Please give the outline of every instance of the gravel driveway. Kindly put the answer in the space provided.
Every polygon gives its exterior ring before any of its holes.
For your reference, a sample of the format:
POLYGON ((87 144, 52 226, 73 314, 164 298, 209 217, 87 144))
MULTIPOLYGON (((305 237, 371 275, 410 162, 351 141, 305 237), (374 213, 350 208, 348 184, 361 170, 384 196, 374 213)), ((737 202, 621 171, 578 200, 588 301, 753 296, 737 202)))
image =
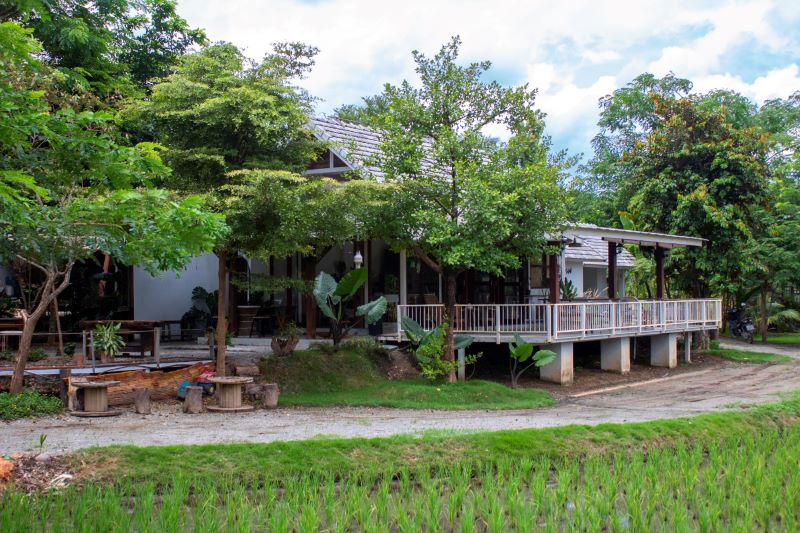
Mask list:
POLYGON ((319 436, 355 437, 377 437, 431 431, 476 431, 560 426, 564 425, 643 421, 693 415, 705 412, 735 408, 739 405, 776 400, 784 393, 800 390, 800 360, 788 364, 738 365, 687 373, 609 391, 562 399, 555 407, 527 410, 503 411, 456 411, 404 410, 380 408, 290 408, 234 414, 205 413, 197 415, 182 415, 177 404, 160 404, 152 415, 144 416, 129 412, 114 418, 80 419, 65 415, 0 424, 0 453, 30 451, 37 445, 40 434, 47 434, 47 449, 52 452, 69 451, 91 446, 117 444, 154 445, 247 442, 264 442, 306 439, 319 436))

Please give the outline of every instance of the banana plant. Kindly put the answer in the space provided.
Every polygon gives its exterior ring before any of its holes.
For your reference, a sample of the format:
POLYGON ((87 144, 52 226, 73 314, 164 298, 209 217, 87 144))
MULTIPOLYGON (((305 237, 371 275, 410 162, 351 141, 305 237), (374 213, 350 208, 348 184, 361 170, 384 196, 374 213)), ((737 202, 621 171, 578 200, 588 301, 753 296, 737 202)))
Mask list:
MULTIPOLYGON (((315 279, 313 293, 318 306, 323 314, 330 319, 331 327, 331 335, 334 345, 338 346, 341 341, 348 333, 354 324, 345 320, 344 312, 348 302, 353 298, 360 288, 364 286, 368 278, 367 268, 359 268, 350 271, 337 283, 334 277, 325 272, 321 272, 315 279)), ((363 317, 367 326, 378 321, 387 310, 387 300, 382 296, 356 308, 356 317, 363 317)))
POLYGON ((554 361, 557 356, 556 353, 550 350, 540 350, 534 353, 534 345, 526 342, 517 334, 515 334, 515 340, 509 343, 510 361, 509 361, 512 385, 512 388, 517 388, 519 379, 523 373, 533 366, 540 367, 544 366, 554 361), (527 366, 521 366, 532 357, 532 360, 527 366))

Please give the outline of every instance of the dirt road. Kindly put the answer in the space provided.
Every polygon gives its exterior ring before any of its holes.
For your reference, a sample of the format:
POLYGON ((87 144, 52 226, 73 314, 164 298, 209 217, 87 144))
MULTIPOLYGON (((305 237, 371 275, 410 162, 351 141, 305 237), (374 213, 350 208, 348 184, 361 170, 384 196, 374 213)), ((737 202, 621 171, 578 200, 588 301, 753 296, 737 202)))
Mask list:
POLYGON ((561 400, 555 407, 529 410, 501 411, 460 411, 404 410, 377 408, 329 408, 281 409, 238 414, 205 413, 197 415, 183 415, 176 404, 162 405, 152 415, 144 416, 130 412, 116 418, 80 419, 65 415, 0 424, 0 454, 32 450, 38 443, 40 434, 47 434, 46 446, 50 452, 69 451, 91 446, 118 444, 154 445, 247 442, 263 442, 306 439, 319 436, 358 437, 375 437, 431 431, 479 431, 558 426, 562 425, 641 421, 694 415, 705 412, 736 408, 740 405, 780 399, 781 395, 800 389, 800 360, 787 364, 739 365, 682 374, 674 377, 615 390, 561 400))

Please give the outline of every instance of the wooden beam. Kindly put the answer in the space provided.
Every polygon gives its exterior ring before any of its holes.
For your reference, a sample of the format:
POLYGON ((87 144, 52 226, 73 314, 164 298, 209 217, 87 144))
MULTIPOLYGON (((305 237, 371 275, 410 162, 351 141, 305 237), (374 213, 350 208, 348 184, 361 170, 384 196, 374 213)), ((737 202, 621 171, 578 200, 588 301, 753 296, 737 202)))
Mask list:
POLYGON ((607 268, 608 276, 607 282, 608 288, 608 295, 609 299, 616 299, 617 295, 616 287, 617 267, 617 255, 616 244, 610 242, 608 245, 608 270, 607 268))
POLYGON ((560 302, 560 272, 558 260, 560 256, 556 255, 547 255, 548 263, 549 298, 549 303, 556 304, 560 302))
POLYGON ((656 246, 654 255, 655 257, 656 281, 656 300, 663 300, 665 295, 665 273, 664 269, 665 249, 656 246))
MULTIPOLYGON (((307 338, 314 339, 316 335, 316 306, 313 294, 309 293, 304 295, 304 303, 306 334, 307 338)), ((301 258, 302 264, 302 277, 304 281, 313 281, 315 276, 317 257, 315 254, 310 256, 304 256, 301 258)))

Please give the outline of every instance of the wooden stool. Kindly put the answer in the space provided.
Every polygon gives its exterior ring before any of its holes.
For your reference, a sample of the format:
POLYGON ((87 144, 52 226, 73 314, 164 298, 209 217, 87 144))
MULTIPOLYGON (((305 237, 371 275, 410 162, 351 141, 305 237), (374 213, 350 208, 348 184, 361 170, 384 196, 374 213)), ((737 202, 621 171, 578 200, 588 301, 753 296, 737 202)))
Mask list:
POLYGON ((242 387, 246 384, 253 382, 253 378, 244 376, 224 376, 222 377, 213 377, 208 379, 209 382, 214 383, 217 387, 217 396, 219 405, 206 407, 210 411, 225 411, 230 412, 247 411, 254 410, 253 406, 242 404, 242 387))
POLYGON ((74 411, 70 413, 74 416, 83 417, 92 417, 115 416, 122 414, 122 410, 108 410, 108 395, 107 390, 109 386, 119 384, 119 381, 94 381, 92 382, 74 382, 72 386, 83 390, 83 411, 74 411))

